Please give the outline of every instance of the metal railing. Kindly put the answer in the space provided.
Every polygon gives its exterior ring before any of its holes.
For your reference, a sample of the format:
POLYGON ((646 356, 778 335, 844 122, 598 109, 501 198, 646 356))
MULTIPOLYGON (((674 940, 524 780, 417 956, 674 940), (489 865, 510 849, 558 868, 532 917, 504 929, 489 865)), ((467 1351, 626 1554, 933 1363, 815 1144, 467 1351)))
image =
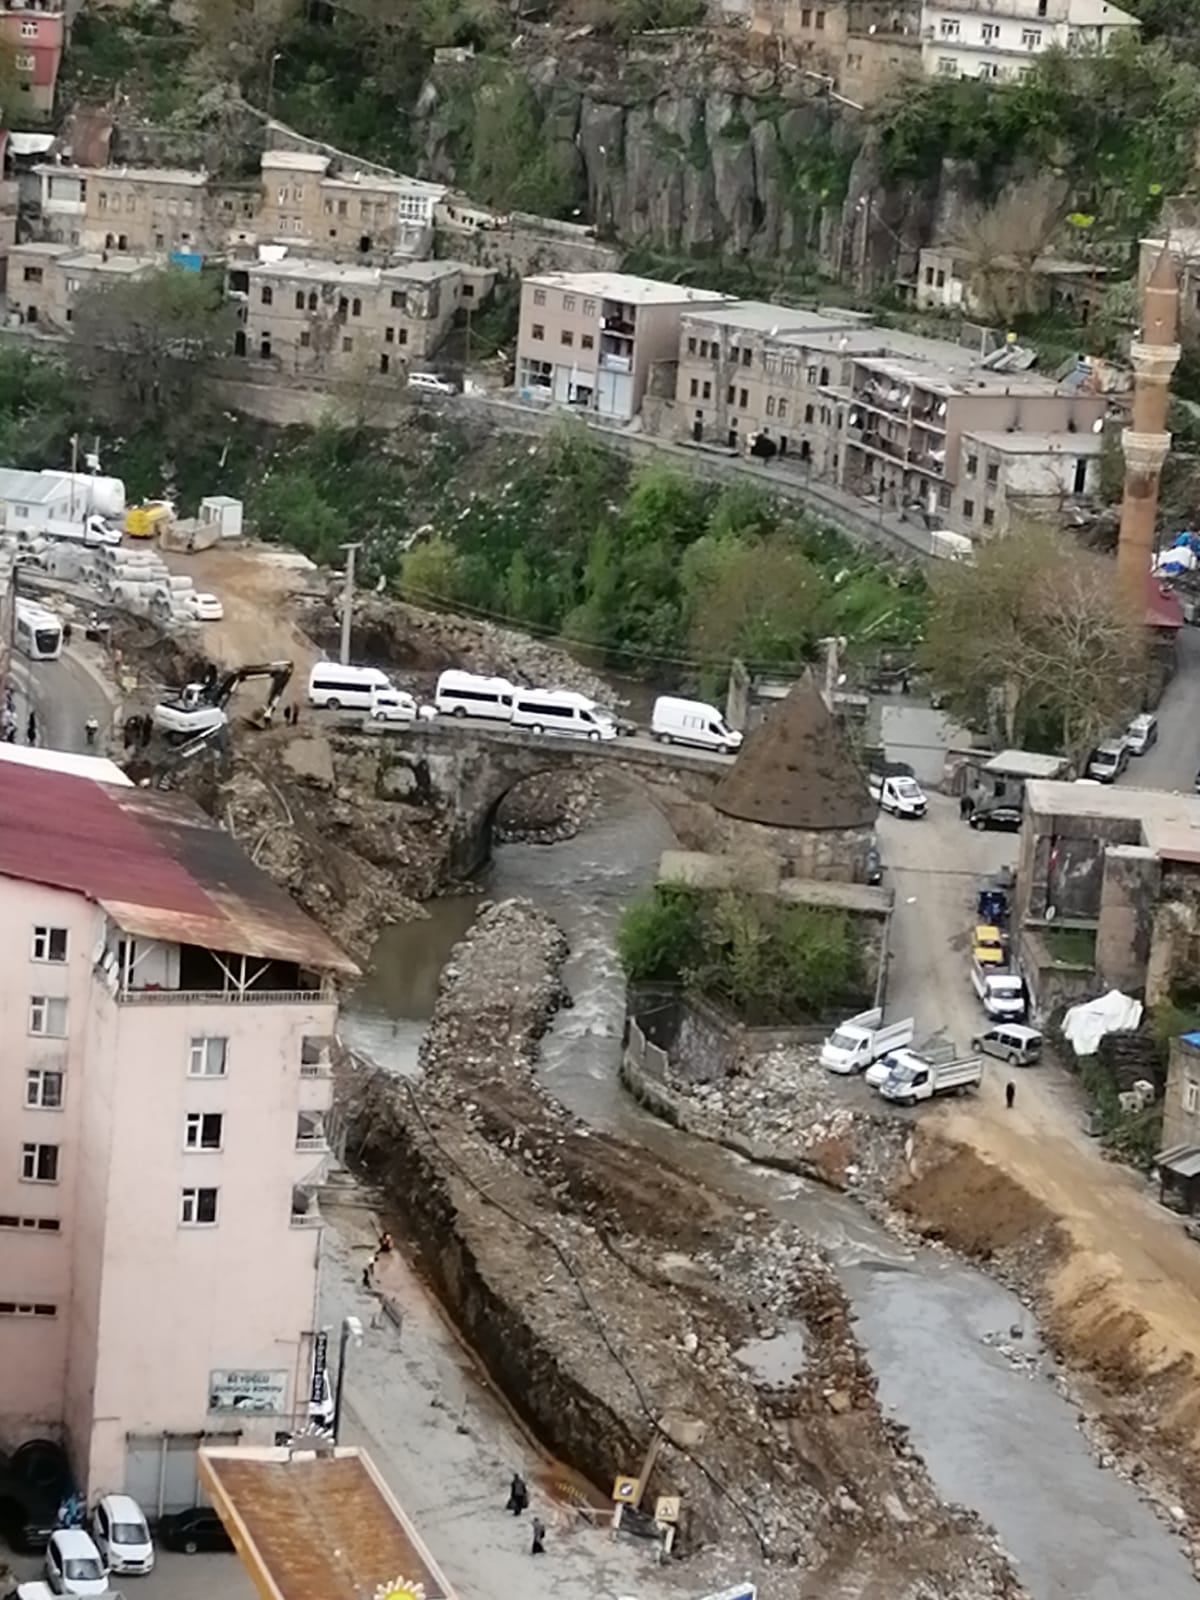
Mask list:
POLYGON ((116 998, 120 1004, 313 1004, 329 998, 322 990, 217 990, 131 989, 117 991, 116 998))
POLYGON ((327 1061, 312 1063, 302 1063, 300 1067, 300 1078, 305 1079, 331 1079, 333 1075, 332 1063, 327 1061))
POLYGON ((323 1225, 324 1218, 318 1209, 314 1209, 301 1213, 292 1212, 289 1225, 293 1228, 311 1228, 323 1225))

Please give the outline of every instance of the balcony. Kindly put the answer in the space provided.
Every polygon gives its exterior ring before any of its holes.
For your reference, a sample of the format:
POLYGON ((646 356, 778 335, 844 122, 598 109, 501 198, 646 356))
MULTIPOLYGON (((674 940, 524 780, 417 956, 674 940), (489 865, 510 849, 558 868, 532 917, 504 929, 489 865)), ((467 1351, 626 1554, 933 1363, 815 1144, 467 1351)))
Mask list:
POLYGON ((304 1185, 297 1185, 293 1187, 290 1221, 291 1228, 320 1228, 323 1224, 323 1218, 319 1208, 315 1188, 304 1185))
POLYGON ((632 372, 633 363, 631 356, 620 355, 602 351, 599 357, 598 364, 599 369, 618 373, 627 374, 632 372))
POLYGON ((115 998, 119 1004, 158 1005, 226 1005, 233 1004, 264 1005, 268 1004, 299 1005, 319 1003, 332 998, 331 993, 321 989, 291 990, 281 989, 273 990, 231 989, 223 990, 143 989, 131 988, 116 991, 115 998))
POLYGON ((309 1111, 301 1111, 298 1115, 295 1148, 298 1152, 327 1152, 330 1148, 327 1137, 323 1115, 319 1112, 309 1111))

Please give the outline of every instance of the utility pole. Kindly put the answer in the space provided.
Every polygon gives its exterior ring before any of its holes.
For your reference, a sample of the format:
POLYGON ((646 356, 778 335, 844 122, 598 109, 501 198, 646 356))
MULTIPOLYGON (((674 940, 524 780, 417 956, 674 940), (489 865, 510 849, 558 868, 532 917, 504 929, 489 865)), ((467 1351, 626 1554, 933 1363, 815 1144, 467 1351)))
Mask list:
POLYGON ((268 78, 266 98, 266 114, 269 121, 272 117, 273 111, 274 88, 276 64, 282 59, 282 52, 274 51, 271 55, 269 63, 268 78))
POLYGON ((355 581, 355 556, 362 543, 347 543, 340 546, 346 553, 346 565, 341 619, 340 654, 339 658, 342 665, 349 665, 351 645, 351 636, 355 581))

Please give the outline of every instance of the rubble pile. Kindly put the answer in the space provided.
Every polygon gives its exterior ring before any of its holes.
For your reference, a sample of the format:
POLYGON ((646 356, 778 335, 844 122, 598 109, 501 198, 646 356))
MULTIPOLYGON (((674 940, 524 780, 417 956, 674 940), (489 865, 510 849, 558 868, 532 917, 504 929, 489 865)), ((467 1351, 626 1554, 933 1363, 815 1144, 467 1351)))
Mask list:
POLYGON ((504 1392, 549 1449, 605 1489, 617 1473, 636 1473, 656 1429, 664 1442, 643 1504, 670 1493, 683 1499, 678 1546, 698 1587, 718 1587, 731 1570, 754 1572, 768 1595, 825 1596, 851 1572, 898 1600, 981 1600, 1022 1592, 977 1520, 941 1506, 904 1436, 883 1417, 837 1281, 818 1249, 797 1230, 709 1189, 643 1149, 579 1124, 536 1078, 539 1037, 568 998, 560 976, 567 949, 558 927, 527 901, 487 905, 448 963, 422 1054, 418 1084, 357 1068, 342 1092, 349 1147, 390 1199, 396 1234, 415 1250, 440 1295, 504 1392), (758 1363, 779 1343, 801 1352, 792 1364, 758 1363))
POLYGON ((574 837, 595 811, 597 795, 594 773, 586 771, 565 771, 542 774, 519 783, 501 802, 493 828, 493 841, 553 844, 574 837))

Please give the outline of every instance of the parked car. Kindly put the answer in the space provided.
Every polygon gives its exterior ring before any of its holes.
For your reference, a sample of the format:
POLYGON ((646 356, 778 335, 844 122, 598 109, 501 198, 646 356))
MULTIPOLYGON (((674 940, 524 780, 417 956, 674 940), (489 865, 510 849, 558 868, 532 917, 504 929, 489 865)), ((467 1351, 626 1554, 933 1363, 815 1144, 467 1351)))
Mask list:
POLYGON ((1123 738, 1105 741, 1093 750, 1087 765, 1086 776, 1102 783, 1113 783, 1127 767, 1129 758, 1129 751, 1123 738))
POLYGON ((458 391, 456 385, 442 378, 436 374, 427 372, 413 372, 408 375, 407 382, 407 388, 444 395, 455 395, 458 391))
POLYGON ((194 617, 199 621, 223 621, 223 604, 216 595, 204 592, 194 594, 191 607, 194 617))
POLYGON ((157 1527, 158 1539, 165 1549, 191 1554, 202 1552, 225 1552, 233 1549, 233 1543, 218 1515, 211 1507, 201 1506, 166 1515, 159 1520, 157 1527))
POLYGON ((109 1588, 106 1566, 91 1536, 80 1528, 58 1528, 51 1535, 45 1551, 45 1567, 47 1582, 57 1594, 84 1597, 105 1595, 109 1588))
POLYGON ((98 1501, 92 1515, 92 1533, 96 1546, 111 1572, 118 1573, 145 1574, 153 1570, 155 1562, 154 1546, 144 1513, 132 1497, 122 1494, 105 1495, 98 1501))
POLYGON ((1020 831, 1022 819, 1022 811, 1019 806, 1011 804, 1000 804, 977 808, 970 816, 970 826, 977 830, 1020 831))
POLYGON ((33 1439, 18 1447, 7 1461, 0 1462, 0 1528, 9 1547, 18 1551, 34 1552, 44 1550, 58 1522, 59 1508, 74 1490, 69 1463, 62 1446, 53 1440, 33 1439))
POLYGON ((413 696, 405 691, 389 687, 385 688, 375 687, 372 692, 370 715, 373 720, 380 721, 413 722, 417 715, 417 705, 413 696))
POLYGON ((1026 1066, 1034 1064, 1040 1057, 1042 1045, 1042 1035, 1037 1029, 1018 1023, 1006 1023, 989 1029, 972 1041, 972 1049, 978 1053, 992 1055, 1013 1065, 1026 1066))
POLYGON ((1133 718, 1124 734, 1124 741, 1129 754, 1135 756, 1143 755, 1156 743, 1158 735, 1158 726, 1156 717, 1150 713, 1143 713, 1133 718))

